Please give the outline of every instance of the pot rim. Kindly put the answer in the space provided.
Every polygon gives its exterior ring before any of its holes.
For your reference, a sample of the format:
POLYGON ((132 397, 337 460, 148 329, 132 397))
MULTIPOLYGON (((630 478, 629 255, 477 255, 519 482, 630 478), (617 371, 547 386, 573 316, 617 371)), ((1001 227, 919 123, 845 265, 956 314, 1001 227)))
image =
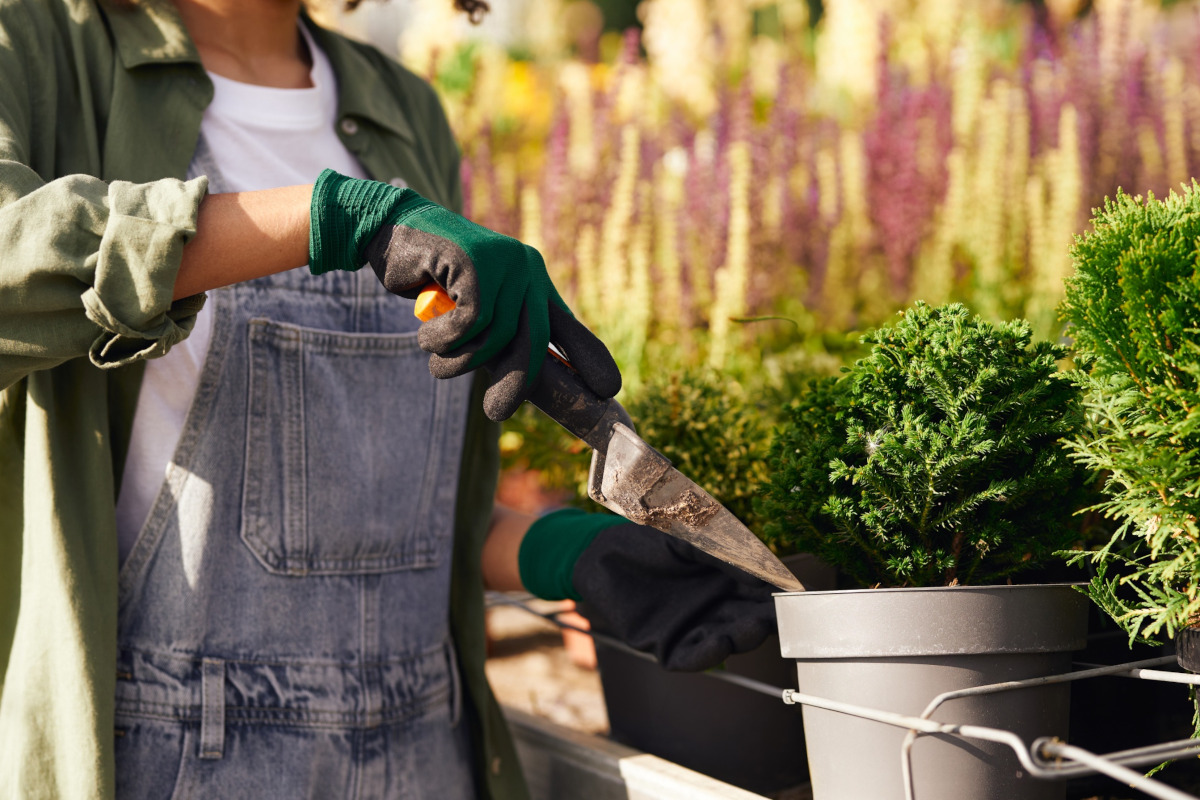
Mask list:
POLYGON ((1027 589, 1044 589, 1050 587, 1083 587, 1088 585, 1086 581, 1066 582, 1023 584, 996 584, 920 587, 885 587, 812 591, 786 592, 782 591, 773 593, 772 597, 845 595, 868 593, 874 595, 889 593, 909 593, 951 591, 964 593, 972 591, 1016 590, 1027 589))
POLYGON ((781 593, 774 596, 783 658, 802 659, 944 656, 951 655, 1068 651, 1082 649, 1086 641, 1088 597, 1076 589, 1082 584, 1058 583, 959 587, 917 587, 900 589, 781 593))

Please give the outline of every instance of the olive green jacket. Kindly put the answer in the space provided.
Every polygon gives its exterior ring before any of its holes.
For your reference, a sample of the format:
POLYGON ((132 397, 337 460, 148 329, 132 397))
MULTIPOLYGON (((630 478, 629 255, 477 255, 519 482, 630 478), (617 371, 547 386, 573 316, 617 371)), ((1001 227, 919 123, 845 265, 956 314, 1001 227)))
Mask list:
MULTIPOLYGON (((163 354, 190 331, 204 296, 170 301, 183 246, 194 235, 197 209, 206 192, 206 180, 183 181, 213 89, 173 6, 166 0, 144 0, 122 11, 93 0, 0 0, 0 686, 0 798, 112 798, 118 566, 115 500, 145 358, 163 354)), ((452 208, 460 207, 459 154, 432 88, 374 50, 313 26, 339 78, 338 136, 374 178, 402 177, 419 193, 452 208)), ((509 733, 484 676, 483 602, 480 560, 498 470, 497 429, 481 413, 477 384, 459 488, 451 614, 475 736, 478 786, 486 798, 521 798, 527 795, 509 733)))

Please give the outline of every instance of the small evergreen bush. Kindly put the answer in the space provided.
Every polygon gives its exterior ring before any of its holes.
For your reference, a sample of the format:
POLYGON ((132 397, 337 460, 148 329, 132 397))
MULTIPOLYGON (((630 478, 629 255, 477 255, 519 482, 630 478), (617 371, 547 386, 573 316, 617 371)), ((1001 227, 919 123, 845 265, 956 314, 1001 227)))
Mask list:
POLYGON ((1096 552, 1076 554, 1072 561, 1094 560, 1097 570, 1089 588, 1092 598, 1135 638, 1150 638, 1164 631, 1169 637, 1200 615, 1200 527, 1196 524, 1200 503, 1200 188, 1195 184, 1163 201, 1119 194, 1093 218, 1094 230, 1078 238, 1071 252, 1076 267, 1060 311, 1075 342, 1079 367, 1072 378, 1083 390, 1087 424, 1068 443, 1079 462, 1106 475, 1105 500, 1097 508, 1119 524, 1109 543, 1096 552))
POLYGON ((998 582, 1024 568, 1038 565, 1077 537, 1071 514, 1079 506, 1083 474, 1069 459, 1059 440, 1075 430, 1080 414, 1077 388, 1060 376, 1056 364, 1064 349, 1046 342, 1032 343, 1029 325, 1018 321, 994 326, 955 304, 934 308, 919 302, 896 323, 863 338, 873 349, 838 378, 818 380, 790 407, 790 418, 773 440, 769 457, 770 480, 760 509, 768 520, 765 537, 777 552, 811 551, 862 586, 927 586, 998 582))

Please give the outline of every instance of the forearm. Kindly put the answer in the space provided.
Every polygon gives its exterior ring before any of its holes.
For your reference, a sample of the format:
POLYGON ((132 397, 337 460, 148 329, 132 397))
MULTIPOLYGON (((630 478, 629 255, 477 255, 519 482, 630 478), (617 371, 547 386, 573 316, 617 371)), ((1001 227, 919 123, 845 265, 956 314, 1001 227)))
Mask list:
POLYGON ((525 535, 536 517, 518 512, 503 506, 495 505, 490 528, 484 544, 482 556, 482 570, 485 588, 496 591, 521 591, 525 589, 520 576, 518 556, 525 535))
POLYGON ((185 246, 174 290, 174 300, 212 289, 276 273, 305 265, 308 261, 311 184, 258 191, 208 195, 201 204, 194 238, 185 246))

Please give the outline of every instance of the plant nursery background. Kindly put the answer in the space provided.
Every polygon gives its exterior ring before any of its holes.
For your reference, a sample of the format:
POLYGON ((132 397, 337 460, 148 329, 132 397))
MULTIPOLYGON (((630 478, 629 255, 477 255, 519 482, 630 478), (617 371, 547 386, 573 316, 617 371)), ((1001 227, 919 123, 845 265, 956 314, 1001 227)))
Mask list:
MULTIPOLYGON (((1071 265, 1068 249, 1105 197, 1117 191, 1162 197, 1194 176, 1200 163, 1200 8, 1192 2, 951 0, 607 0, 495 0, 491 20, 475 30, 444 0, 397 0, 339 17, 340 26, 393 51, 441 92, 462 146, 467 217, 538 246, 567 302, 613 349, 626 380, 623 398, 647 438, 756 528, 752 503, 772 426, 801 380, 835 372, 859 351, 858 336, 918 298, 934 305, 956 299, 990 320, 1026 317, 1042 339, 1062 336, 1056 312, 1071 265)), ((585 479, 587 454, 531 412, 512 420, 503 441, 512 465, 539 468, 547 486, 575 490, 585 479), (564 465, 560 453, 574 447, 579 459, 564 465)))

